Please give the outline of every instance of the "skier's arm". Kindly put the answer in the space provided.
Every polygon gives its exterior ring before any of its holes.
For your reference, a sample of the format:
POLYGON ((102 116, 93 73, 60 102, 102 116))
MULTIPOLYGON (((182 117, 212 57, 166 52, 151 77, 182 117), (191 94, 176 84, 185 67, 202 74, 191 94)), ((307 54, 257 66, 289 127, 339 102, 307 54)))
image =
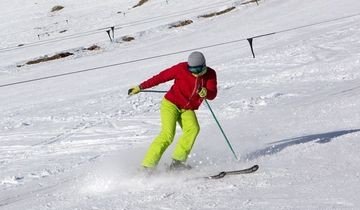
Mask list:
POLYGON ((177 67, 180 64, 176 65, 164 70, 158 74, 147 80, 141 83, 139 86, 142 89, 146 89, 159 85, 159 84, 164 83, 173 79, 175 79, 177 67))
POLYGON ((217 93, 217 80, 215 71, 214 70, 209 80, 207 81, 206 86, 207 91, 206 98, 210 100, 212 100, 216 97, 217 93))

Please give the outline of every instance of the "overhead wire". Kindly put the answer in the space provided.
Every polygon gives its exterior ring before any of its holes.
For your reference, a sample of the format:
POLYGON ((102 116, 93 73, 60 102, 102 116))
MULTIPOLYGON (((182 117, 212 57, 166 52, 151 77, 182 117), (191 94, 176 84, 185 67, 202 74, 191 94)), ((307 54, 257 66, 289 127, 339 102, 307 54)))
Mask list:
POLYGON ((356 14, 354 14, 332 19, 327 20, 310 24, 299 26, 274 32, 258 35, 249 38, 245 38, 228 41, 194 48, 178 51, 163 54, 136 59, 112 64, 95 67, 81 70, 75 71, 59 74, 48 76, 27 80, 9 83, 1 85, 0 84, 0 88, 5 87, 11 86, 43 80, 60 77, 87 72, 123 65, 133 63, 164 57, 180 54, 193 51, 198 50, 222 46, 239 42, 245 41, 251 39, 261 38, 262 37, 275 35, 280 33, 284 33, 314 26, 319 25, 346 19, 360 16, 360 12, 356 14))
POLYGON ((118 30, 131 27, 140 25, 159 21, 174 17, 182 16, 196 12, 212 9, 216 8, 215 7, 227 5, 230 2, 234 2, 234 0, 229 0, 210 4, 205 7, 198 7, 181 11, 176 13, 172 13, 165 15, 157 16, 125 23, 119 24, 112 26, 103 27, 87 31, 72 34, 58 37, 29 43, 13 46, 2 48, 0 48, 0 52, 6 52, 25 48, 47 44, 66 40, 83 37, 92 35, 105 32, 104 30, 114 27, 115 30, 118 30))

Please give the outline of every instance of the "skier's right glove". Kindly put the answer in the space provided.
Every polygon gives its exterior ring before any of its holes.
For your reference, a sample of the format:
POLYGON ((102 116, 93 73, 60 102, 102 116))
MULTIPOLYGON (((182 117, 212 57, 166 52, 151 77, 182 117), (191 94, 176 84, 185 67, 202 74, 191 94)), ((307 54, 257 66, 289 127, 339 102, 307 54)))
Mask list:
POLYGON ((207 95, 207 89, 204 87, 203 87, 198 91, 198 95, 202 98, 205 98, 207 95))
POLYGON ((129 96, 133 95, 138 94, 141 90, 140 86, 136 86, 134 87, 133 87, 128 90, 128 94, 129 96))

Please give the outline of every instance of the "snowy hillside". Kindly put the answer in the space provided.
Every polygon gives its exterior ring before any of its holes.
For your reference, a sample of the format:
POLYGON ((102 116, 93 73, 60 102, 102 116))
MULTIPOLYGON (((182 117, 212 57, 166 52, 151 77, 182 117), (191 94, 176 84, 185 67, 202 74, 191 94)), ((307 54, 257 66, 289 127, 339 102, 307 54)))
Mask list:
MULTIPOLYGON (((360 17, 360 2, 356 0, 305 0, 297 1, 275 0, 228 0, 199 1, 181 0, 151 0, 136 8, 137 0, 78 1, 15 0, 0 2, 2 10, 0 14, 0 210, 91 209, 275 209, 359 209, 360 177, 360 17), (235 160, 205 103, 197 112, 201 130, 188 161, 194 170, 178 174, 165 172, 173 146, 167 150, 159 165, 159 174, 150 178, 143 177, 139 171, 141 161, 147 148, 160 129, 159 106, 163 93, 142 93, 128 98, 127 90, 162 70, 186 59, 192 50, 201 50, 206 56, 208 65, 217 71, 219 94, 210 104, 240 160, 235 160), (257 163, 261 167, 256 173, 226 177, 219 180, 209 180, 197 178, 216 174, 221 171, 246 168, 257 163), (254 59, 249 46, 248 38, 253 38, 254 59), (51 8, 58 5, 65 7, 52 13, 51 8), (217 15, 208 18, 202 17, 213 13, 217 15)), ((167 90, 172 83, 166 83, 153 90, 167 90)))

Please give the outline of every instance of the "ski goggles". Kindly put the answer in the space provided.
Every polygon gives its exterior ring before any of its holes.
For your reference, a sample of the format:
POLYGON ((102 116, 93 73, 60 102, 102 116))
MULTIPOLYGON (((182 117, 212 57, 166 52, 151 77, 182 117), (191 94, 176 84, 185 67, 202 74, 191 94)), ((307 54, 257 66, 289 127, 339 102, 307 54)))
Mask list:
POLYGON ((199 66, 188 66, 189 71, 194 74, 199 74, 204 71, 205 71, 207 67, 205 66, 207 65, 203 65, 199 66))

